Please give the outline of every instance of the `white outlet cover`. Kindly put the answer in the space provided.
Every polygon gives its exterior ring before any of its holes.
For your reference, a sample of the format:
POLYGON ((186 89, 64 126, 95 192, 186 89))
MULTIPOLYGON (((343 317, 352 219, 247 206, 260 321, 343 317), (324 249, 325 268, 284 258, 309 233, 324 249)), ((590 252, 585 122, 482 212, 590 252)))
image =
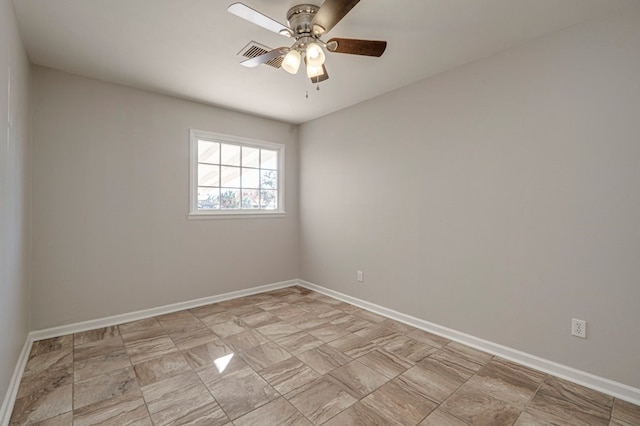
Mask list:
POLYGON ((582 338, 586 338, 586 328, 587 326, 586 321, 577 319, 572 319, 571 335, 582 338))

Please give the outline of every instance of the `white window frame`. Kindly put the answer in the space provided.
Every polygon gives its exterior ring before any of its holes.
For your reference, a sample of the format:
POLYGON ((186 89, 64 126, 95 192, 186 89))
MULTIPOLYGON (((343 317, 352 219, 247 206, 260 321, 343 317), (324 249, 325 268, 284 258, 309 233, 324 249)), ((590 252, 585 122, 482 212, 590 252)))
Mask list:
POLYGON ((189 190, 190 194, 188 219, 208 219, 251 218, 283 217, 286 215, 285 206, 285 148, 284 144, 270 142, 194 129, 190 129, 190 175, 189 190), (198 210, 198 140, 223 143, 278 151, 278 209, 274 210, 242 209, 208 210, 198 210))

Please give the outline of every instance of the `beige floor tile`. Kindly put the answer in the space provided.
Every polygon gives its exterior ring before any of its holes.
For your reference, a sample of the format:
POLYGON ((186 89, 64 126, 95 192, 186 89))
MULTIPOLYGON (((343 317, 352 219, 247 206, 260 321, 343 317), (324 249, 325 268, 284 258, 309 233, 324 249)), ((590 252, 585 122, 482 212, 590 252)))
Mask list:
POLYGON ((80 381, 88 378, 118 370, 131 366, 130 360, 124 346, 119 349, 105 354, 78 360, 73 364, 74 372, 74 381, 80 381))
POLYGON ((223 341, 231 347, 237 353, 246 351, 256 346, 269 342, 269 339, 252 329, 241 333, 237 334, 224 338, 223 341))
POLYGON ((353 359, 328 345, 323 345, 300 354, 296 357, 320 374, 325 374, 351 361, 353 359))
POLYGON ((61 349, 39 354, 28 359, 23 375, 23 380, 27 379, 32 376, 36 376, 52 369, 59 369, 71 365, 73 362, 73 349, 69 347, 67 348, 61 349))
POLYGON ((361 337, 351 333, 329 343, 330 346, 353 358, 358 358, 361 356, 378 348, 375 344, 367 339, 361 337))
POLYGON ((297 355, 306 351, 323 345, 324 342, 305 332, 300 332, 293 334, 276 339, 275 342, 292 354, 297 355))
POLYGON ((421 330, 416 330, 406 335, 408 337, 435 348, 441 348, 445 346, 451 342, 451 341, 443 337, 421 330))
POLYGON ((176 331, 169 333, 169 336, 174 343, 180 350, 184 350, 210 342, 216 341, 220 338, 208 328, 204 326, 200 328, 188 330, 176 331))
POLYGON ((281 394, 283 395, 292 391, 315 380, 321 376, 318 373, 296 358, 293 357, 270 366, 264 369, 259 371, 259 374, 273 387, 281 394))
POLYGON ((356 360, 334 370, 329 374, 342 383, 347 391, 353 396, 358 399, 362 398, 381 386, 389 380, 388 378, 356 360))
POLYGON ((235 372, 246 368, 250 368, 243 359, 234 353, 226 356, 219 361, 217 365, 215 363, 211 366, 195 369, 196 372, 206 386, 211 387, 214 383, 223 378, 234 373, 235 372))
POLYGON ((228 321, 209 325, 209 328, 217 335, 222 338, 241 333, 250 329, 247 325, 243 325, 237 317, 233 319, 228 321))
POLYGON ((441 405, 441 409, 473 425, 484 425, 488 426, 493 425, 512 425, 516 420, 520 413, 520 409, 488 394, 483 392, 481 388, 470 383, 466 383, 441 405))
POLYGON ((357 402, 341 412, 322 425, 325 426, 386 426, 392 424, 389 420, 380 415, 377 410, 368 407, 361 402, 357 402))
POLYGON ((404 386, 396 379, 394 379, 381 387, 362 400, 362 403, 371 409, 375 410, 393 424, 400 425, 415 425, 425 418, 428 414, 436 408, 437 404, 425 398, 416 392, 404 386))
POLYGON ((468 378, 468 376, 461 377, 456 370, 452 369, 436 360, 432 360, 419 366, 415 366, 399 376, 397 380, 404 385, 416 391, 425 397, 437 402, 442 402, 457 390, 468 378))
POLYGON ((76 410, 74 411, 73 422, 74 426, 88 426, 92 425, 111 426, 116 426, 133 424, 140 425, 152 425, 148 412, 141 394, 138 392, 121 396, 101 401, 76 410))
POLYGON ((69 384, 48 390, 42 390, 17 399, 15 403, 12 417, 10 421, 10 425, 19 425, 36 423, 48 419, 55 417, 72 410, 73 394, 73 384, 69 384))
POLYGON ((256 329, 259 333, 268 338, 272 340, 275 340, 279 338, 288 336, 300 332, 301 330, 294 326, 285 322, 280 321, 276 321, 266 325, 261 326, 256 329))
POLYGON ((452 377, 458 377, 459 381, 463 382, 469 379, 475 372, 461 365, 458 359, 452 359, 445 357, 434 358, 432 355, 416 363, 416 366, 418 366, 428 370, 434 370, 443 372, 452 377))
POLYGON ((211 384, 207 385, 212 394, 220 405, 229 418, 233 420, 246 414, 280 396, 278 392, 256 373, 251 368, 247 366, 228 375, 226 375, 211 384))
POLYGON ((595 415, 582 411, 580 407, 565 400, 554 398, 537 393, 527 407, 517 422, 518 426, 533 424, 577 426, 604 426, 609 424, 609 419, 604 419, 595 415))
POLYGON ((419 424, 419 426, 466 426, 469 424, 442 410, 439 408, 430 413, 424 421, 419 424))
POLYGON ((170 330, 174 330, 177 328, 181 328, 201 325, 202 324, 195 316, 191 311, 187 310, 182 310, 160 315, 155 317, 163 328, 168 331, 170 330))
POLYGON ((74 346, 77 346, 93 342, 102 340, 115 338, 120 336, 117 326, 111 326, 77 333, 74 334, 74 346))
POLYGON ((241 315, 240 320, 245 324, 251 327, 256 328, 270 324, 279 322, 280 320, 276 317, 268 312, 261 310, 257 312, 241 315))
POLYGON ((190 366, 195 369, 208 366, 214 365, 216 361, 234 352, 232 348, 224 343, 220 338, 210 342, 183 351, 183 354, 190 366))
POLYGON ((398 356, 409 360, 415 363, 436 352, 439 349, 405 336, 400 336, 391 340, 383 346, 384 349, 398 356))
POLYGON ((165 331, 155 317, 140 320, 118 325, 119 332, 124 342, 130 342, 139 340, 150 339, 167 335, 165 331))
POLYGON ((431 425, 444 426, 483 425, 579 425, 640 426, 640 407, 508 361, 301 287, 290 287, 122 324, 34 342, 22 378, 10 425, 64 426, 89 424, 141 426, 156 425, 300 425, 431 425))
MULTIPOLYGON (((178 417, 164 424, 170 426, 200 425, 207 426, 231 426, 231 423, 229 419, 217 403, 215 401, 199 406, 190 408, 180 413, 178 417)), ((157 425, 163 423, 155 423, 157 425)))
POLYGON ((613 397, 604 394, 553 376, 547 376, 538 391, 537 395, 547 397, 553 399, 566 401, 571 403, 578 407, 582 412, 606 419, 610 418, 613 405, 613 397))
POLYGON ((181 352, 173 352, 135 365, 134 370, 139 385, 143 387, 161 380, 190 371, 191 368, 181 352))
POLYGON ((73 348, 73 335, 66 335, 64 336, 35 341, 32 345, 29 356, 29 359, 37 355, 59 350, 69 349, 73 348))
POLYGON ((338 380, 330 376, 324 376, 308 384, 286 396, 289 401, 293 405, 310 420, 315 424, 322 424, 353 404, 357 402, 357 398, 353 397, 338 380))
POLYGON ((312 425, 296 408, 283 398, 278 398, 251 412, 235 420, 233 425, 240 426, 310 426, 312 425))
POLYGON ((618 422, 622 424, 628 423, 630 425, 640 425, 640 406, 634 405, 630 403, 617 399, 614 402, 612 414, 612 418, 618 422))
POLYGON ((161 380, 146 386, 142 387, 142 393, 154 425, 162 425, 171 424, 182 418, 200 410, 204 406, 215 406, 215 401, 197 375, 192 370, 187 372, 161 380))
POLYGON ((34 426, 71 426, 73 422, 73 412, 69 412, 50 418, 34 424, 34 426))
POLYGON ((230 312, 225 309, 224 311, 200 317, 199 319, 209 328, 217 324, 225 323, 226 322, 233 321, 238 319, 235 314, 230 312))
POLYGON ((413 366, 411 362, 392 353, 381 349, 376 349, 358 358, 358 361, 367 366, 375 370, 389 379, 393 378, 404 372, 413 366))
POLYGON ((178 350, 174 343, 167 335, 163 336, 129 342, 125 344, 127 352, 131 360, 134 365, 178 350))
POLYGON ((382 346, 386 345, 395 338, 403 336, 402 334, 387 325, 389 324, 384 321, 378 324, 374 324, 356 332, 354 334, 363 338, 377 345, 382 346))
POLYGON ((482 367, 491 360, 492 356, 489 354, 456 342, 451 342, 433 354, 431 358, 437 359, 442 361, 445 360, 456 363, 462 367, 474 372, 478 371, 482 367))
POLYGON ((105 400, 131 393, 139 393, 139 388, 132 366, 123 369, 104 374, 80 381, 74 384, 74 397, 73 404, 74 410, 105 400))
POLYGON ((325 324, 321 326, 307 331, 311 335, 326 343, 330 342, 345 336, 352 334, 342 327, 338 325, 325 324))
POLYGON ((18 389, 17 398, 21 398, 38 392, 50 392, 57 388, 73 383, 73 367, 71 364, 67 364, 60 367, 48 369, 43 371, 38 374, 32 374, 23 378, 18 389))
POLYGON ((540 383, 544 378, 544 374, 510 363, 499 360, 489 362, 489 363, 466 383, 466 386, 472 386, 477 390, 521 409, 523 409, 531 399, 538 388, 540 383))
POLYGON ((264 310, 268 312, 289 306, 289 303, 281 301, 275 300, 274 301, 262 302, 256 305, 259 307, 264 310))
POLYGON ((373 323, 379 323, 385 320, 386 318, 380 315, 365 310, 361 310, 354 314, 354 315, 373 323))
POLYGON ((74 351, 74 362, 87 360, 87 359, 119 351, 126 348, 119 334, 111 337, 106 337, 103 339, 91 341, 87 343, 75 346, 74 351))
POLYGON ((345 314, 345 315, 332 319, 329 324, 343 327, 345 330, 353 333, 361 330, 373 324, 372 322, 366 320, 356 316, 349 314, 345 314))
POLYGON ((211 304, 193 308, 189 310, 192 314, 198 318, 200 318, 224 312, 226 309, 218 304, 211 304))
POLYGON ((256 372, 269 366, 285 360, 291 358, 291 354, 275 343, 269 342, 250 349, 245 352, 239 354, 256 372))

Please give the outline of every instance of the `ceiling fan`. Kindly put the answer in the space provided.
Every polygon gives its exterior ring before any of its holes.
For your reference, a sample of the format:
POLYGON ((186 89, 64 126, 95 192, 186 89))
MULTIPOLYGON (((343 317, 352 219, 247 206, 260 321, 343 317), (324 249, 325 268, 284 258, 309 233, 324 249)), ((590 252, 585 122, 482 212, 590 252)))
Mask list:
POLYGON ((242 3, 233 3, 227 9, 230 13, 271 31, 295 39, 293 45, 289 47, 280 47, 241 62, 245 67, 254 67, 282 57, 281 67, 292 75, 297 73, 303 60, 306 66, 307 77, 314 83, 322 82, 329 78, 325 65, 325 56, 324 49, 331 52, 379 57, 385 52, 387 41, 364 40, 341 38, 332 38, 326 42, 322 41, 321 37, 332 29, 361 0, 325 0, 320 7, 310 4, 300 4, 289 9, 286 16, 289 26, 284 25, 242 3))

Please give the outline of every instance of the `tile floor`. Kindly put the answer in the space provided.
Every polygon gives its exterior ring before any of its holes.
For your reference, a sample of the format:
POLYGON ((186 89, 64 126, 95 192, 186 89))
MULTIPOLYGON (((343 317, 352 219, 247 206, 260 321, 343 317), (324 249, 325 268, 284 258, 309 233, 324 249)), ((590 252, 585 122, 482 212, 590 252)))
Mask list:
POLYGON ((313 425, 520 425, 640 425, 640 408, 614 398, 405 325, 300 287, 292 287, 111 327, 34 342, 19 390, 10 425, 313 425))

